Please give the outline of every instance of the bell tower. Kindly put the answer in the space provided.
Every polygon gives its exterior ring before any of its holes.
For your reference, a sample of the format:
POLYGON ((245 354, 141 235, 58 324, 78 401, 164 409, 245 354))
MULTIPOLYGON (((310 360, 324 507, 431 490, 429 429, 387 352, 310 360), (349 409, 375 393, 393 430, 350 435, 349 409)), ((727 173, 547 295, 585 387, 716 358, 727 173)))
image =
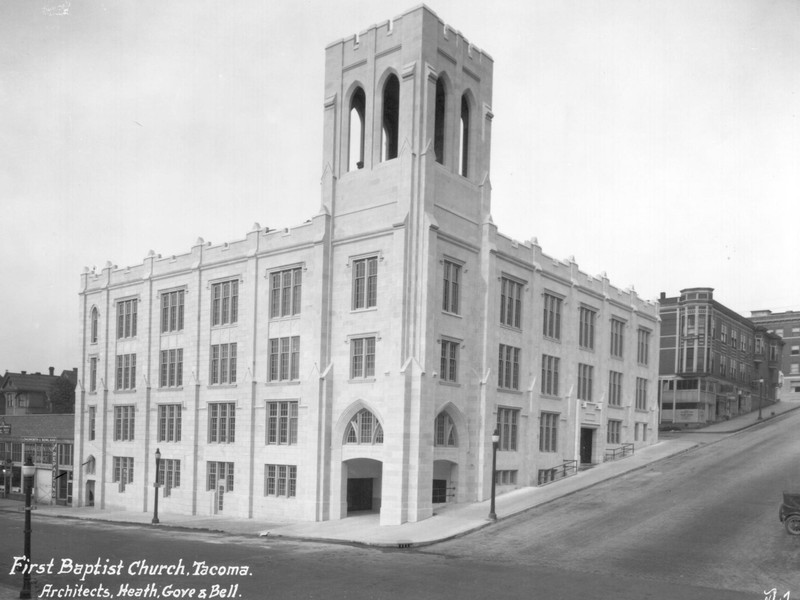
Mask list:
POLYGON ((491 104, 493 61, 489 55, 472 45, 460 32, 452 29, 423 4, 389 21, 333 43, 326 48, 326 62, 322 205, 336 219, 353 210, 369 210, 390 201, 401 214, 418 209, 432 213, 435 206, 461 214, 473 222, 482 223, 491 211, 488 185, 491 133, 491 104))

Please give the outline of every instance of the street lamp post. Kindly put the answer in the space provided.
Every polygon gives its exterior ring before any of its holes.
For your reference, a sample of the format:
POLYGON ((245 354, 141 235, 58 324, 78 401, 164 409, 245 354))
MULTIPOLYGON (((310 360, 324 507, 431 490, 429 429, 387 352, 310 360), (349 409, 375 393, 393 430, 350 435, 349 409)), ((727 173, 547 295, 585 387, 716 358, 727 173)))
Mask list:
POLYGON ((35 468, 31 456, 28 455, 22 468, 23 484, 25 487, 25 514, 24 537, 24 548, 23 585, 19 595, 19 599, 31 599, 31 593, 30 564, 31 562, 31 498, 35 468))
POLYGON ((495 510, 496 480, 496 459, 500 436, 497 427, 491 436, 493 447, 492 472, 491 489, 491 501, 490 506, 489 519, 493 521, 497 521, 497 516, 495 510))
POLYGON ((155 455, 155 462, 156 466, 155 470, 154 493, 154 515, 152 520, 152 524, 159 524, 158 511, 158 489, 159 485, 158 480, 161 456, 160 450, 157 448, 155 455))

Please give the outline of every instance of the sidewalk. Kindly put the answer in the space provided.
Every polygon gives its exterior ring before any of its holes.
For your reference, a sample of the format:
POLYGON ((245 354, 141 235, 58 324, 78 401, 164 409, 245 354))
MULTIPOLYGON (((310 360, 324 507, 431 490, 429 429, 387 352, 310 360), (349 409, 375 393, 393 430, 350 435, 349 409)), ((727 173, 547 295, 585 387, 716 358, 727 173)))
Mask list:
MULTIPOLYGON (((422 546, 450 539, 492 525, 488 517, 490 501, 437 507, 433 517, 420 522, 393 526, 379 526, 379 515, 373 513, 324 522, 277 522, 255 519, 240 519, 217 516, 203 517, 165 513, 159 513, 160 528, 180 528, 220 532, 236 535, 262 536, 386 547, 403 547, 422 546)), ((611 462, 607 462, 541 487, 526 487, 499 495, 496 499, 496 515, 501 520, 650 465, 655 462, 680 454, 707 442, 694 434, 720 434, 719 439, 760 423, 755 412, 697 430, 667 433, 657 444, 637 450, 634 455, 611 462)), ((95 508, 41 505, 33 512, 34 518, 58 517, 143 525, 151 525, 152 513, 125 511, 102 511, 95 508)), ((771 418, 800 408, 800 403, 783 403, 767 406, 762 412, 764 422, 768 422, 771 418)), ((0 500, 0 510, 15 510, 22 513, 22 504, 18 501, 0 500)))

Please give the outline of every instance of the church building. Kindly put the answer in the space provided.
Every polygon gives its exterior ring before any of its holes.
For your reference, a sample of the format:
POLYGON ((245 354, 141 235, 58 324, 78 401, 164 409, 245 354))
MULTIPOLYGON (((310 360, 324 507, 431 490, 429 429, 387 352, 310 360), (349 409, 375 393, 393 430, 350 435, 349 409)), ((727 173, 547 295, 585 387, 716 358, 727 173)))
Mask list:
POLYGON ((491 495, 493 432, 499 432, 496 479, 499 494, 518 487, 542 485, 587 465, 617 458, 657 440, 658 303, 640 299, 634 290, 613 288, 605 275, 588 276, 573 261, 549 258, 535 240, 521 243, 500 234, 491 219, 492 58, 422 5, 392 20, 327 46, 321 204, 318 214, 297 227, 275 230, 255 225, 244 239, 214 246, 199 239, 187 254, 166 257, 150 253, 139 266, 85 271, 81 280, 82 356, 75 429, 75 504, 152 512, 157 477, 160 511, 266 519, 330 520, 360 511, 378 511, 383 525, 425 520, 441 504, 483 501, 491 495))

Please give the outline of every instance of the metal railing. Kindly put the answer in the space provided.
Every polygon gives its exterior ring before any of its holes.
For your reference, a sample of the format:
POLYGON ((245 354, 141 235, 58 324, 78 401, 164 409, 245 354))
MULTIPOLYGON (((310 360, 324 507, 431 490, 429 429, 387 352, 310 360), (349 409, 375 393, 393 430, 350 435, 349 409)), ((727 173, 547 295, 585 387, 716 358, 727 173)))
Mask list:
POLYGON ((635 447, 633 443, 622 443, 619 447, 613 448, 609 448, 605 450, 604 459, 607 462, 633 455, 635 447))
POLYGON ((569 460, 564 462, 560 465, 549 469, 543 469, 539 470, 538 481, 538 485, 542 485, 556 481, 575 474, 578 472, 578 460, 569 460))

